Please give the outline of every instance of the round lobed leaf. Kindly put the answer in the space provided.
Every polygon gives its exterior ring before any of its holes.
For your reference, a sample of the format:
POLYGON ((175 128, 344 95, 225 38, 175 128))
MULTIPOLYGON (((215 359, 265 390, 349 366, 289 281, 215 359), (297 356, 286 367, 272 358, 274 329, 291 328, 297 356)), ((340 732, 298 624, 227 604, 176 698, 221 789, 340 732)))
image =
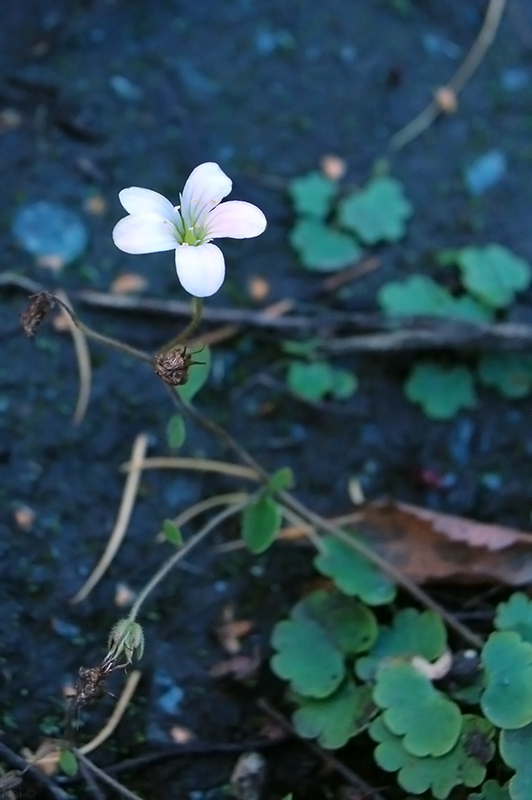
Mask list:
POLYGON ((450 419, 462 408, 474 408, 476 401, 473 379, 470 371, 464 366, 445 368, 434 362, 425 361, 415 365, 404 387, 405 394, 409 400, 420 405, 427 417, 437 420, 445 420, 450 419))
POLYGON ((403 281, 391 281, 382 286, 377 295, 379 304, 384 312, 391 316, 409 316, 418 315, 442 317, 453 319, 472 321, 488 321, 493 317, 490 309, 482 305, 473 298, 466 295, 455 297, 444 287, 435 282, 432 278, 424 275, 414 275, 403 281))
POLYGON ((322 272, 327 272, 339 270, 359 260, 362 255, 362 250, 355 240, 347 234, 327 226, 318 221, 309 219, 302 219, 297 221, 290 234, 290 243, 298 253, 302 263, 307 269, 322 272))
POLYGON ((406 608, 397 613, 394 619, 392 627, 380 626, 377 639, 368 656, 358 659, 356 666, 356 674, 363 680, 373 680, 380 666, 392 660, 401 659, 408 662, 415 656, 420 656, 429 661, 437 660, 443 653, 446 647, 446 629, 439 615, 429 610, 422 612, 412 608, 406 608))
POLYGON ((532 601, 528 596, 521 592, 517 592, 512 594, 507 602, 501 603, 496 607, 496 614, 494 622, 495 627, 500 630, 509 630, 517 632, 523 640, 532 643, 532 601))
POLYGON ((307 215, 323 219, 330 211, 333 199, 338 189, 337 184, 319 172, 315 171, 305 175, 295 178, 289 182, 288 191, 294 205, 295 211, 302 215, 307 215))
POLYGON ((486 676, 486 688, 481 698, 481 707, 485 715, 493 724, 505 729, 519 729, 532 722, 532 644, 522 641, 518 633, 511 631, 502 631, 491 634, 483 648, 481 656, 486 676))
POLYGON ((357 553, 346 544, 331 536, 326 536, 322 539, 327 552, 320 552, 315 558, 313 563, 316 569, 323 574, 332 579, 341 591, 348 595, 357 597, 369 605, 380 605, 389 603, 395 598, 396 588, 387 577, 383 575, 366 559, 357 553))
POLYGON ((519 399, 528 395, 532 389, 532 355, 516 353, 487 353, 480 356, 478 364, 478 371, 479 377, 483 384, 493 387, 504 397, 511 399, 519 399))
POLYGON ((290 682, 292 690, 301 695, 318 698, 326 697, 336 690, 344 678, 345 670, 342 653, 329 637, 327 632, 318 623, 311 619, 291 620, 280 621, 274 628, 271 641, 273 646, 278 652, 271 659, 272 669, 278 676, 290 682))
POLYGON ((499 245, 491 245, 483 247, 467 247, 458 252, 458 263, 461 270, 463 283, 470 291, 490 306, 494 308, 505 308, 513 302, 516 292, 526 289, 529 285, 532 276, 529 265, 522 259, 516 256, 508 249, 499 245))
POLYGON ((348 196, 339 203, 339 219, 341 224, 356 234, 364 244, 372 245, 380 241, 396 241, 404 235, 406 227, 405 222, 412 213, 412 207, 405 197, 403 191, 402 186, 397 180, 387 177, 376 177, 364 189, 348 196))
POLYGON ((374 707, 371 697, 371 689, 367 686, 357 686, 351 681, 345 681, 338 690, 328 697, 322 700, 301 698, 300 706, 293 715, 293 725, 300 736, 310 739, 317 738, 320 745, 328 749, 334 749, 342 747, 353 737, 365 728, 374 712, 374 707))
POLYGON ((495 780, 488 780, 480 787, 480 791, 472 793, 468 796, 468 800, 511 800, 507 784, 502 786, 495 780))
POLYGON ((435 689, 429 678, 422 674, 410 664, 398 662, 384 666, 378 671, 373 696, 375 703, 384 710, 383 721, 393 734, 403 736, 402 744, 409 753, 419 757, 428 756, 441 756, 450 751, 457 743, 462 727, 462 717, 457 705, 435 689))
POLYGON ((389 731, 384 722, 382 716, 373 721, 369 728, 369 735, 379 743, 375 750, 375 760, 380 767, 389 772, 398 771, 398 783, 404 790, 418 794, 430 790, 437 800, 447 800, 453 787, 460 785, 471 787, 478 786, 485 778, 487 764, 493 756, 495 749, 493 742, 495 730, 485 719, 472 715, 464 715, 460 737, 456 745, 449 753, 439 757, 429 756, 422 758, 412 755, 404 748, 402 739, 389 731))
POLYGON ((499 749, 502 757, 506 764, 515 770, 516 774, 510 780, 508 786, 511 800, 529 800, 532 796, 532 723, 517 730, 502 730, 499 742, 499 749))
POLYGON ((287 375, 287 383, 291 390, 299 396, 312 402, 320 401, 327 394, 332 390, 334 383, 334 379, 333 370, 329 363, 321 360, 310 362, 293 361, 289 364, 287 375))
POLYGON ((378 627, 376 617, 368 607, 349 597, 337 591, 318 590, 308 595, 294 607, 291 613, 292 618, 296 620, 310 619, 318 623, 328 634, 330 639, 343 654, 347 656, 366 651, 373 645, 377 637, 378 627))

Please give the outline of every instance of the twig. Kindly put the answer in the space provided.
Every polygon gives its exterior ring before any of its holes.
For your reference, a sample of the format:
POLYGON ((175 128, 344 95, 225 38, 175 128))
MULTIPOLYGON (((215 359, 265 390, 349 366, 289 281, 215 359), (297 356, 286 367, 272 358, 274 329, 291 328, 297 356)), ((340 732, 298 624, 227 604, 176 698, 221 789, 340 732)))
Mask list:
MULTIPOLYGON (((490 0, 482 26, 464 61, 444 88, 449 90, 453 96, 457 96, 478 67, 492 43, 496 34, 507 0, 490 0)), ((414 119, 399 131, 390 139, 389 147, 394 150, 399 150, 426 130, 444 110, 437 100, 433 99, 414 119)))
POLYGON ((137 795, 129 790, 98 767, 79 750, 74 747, 72 751, 80 763, 85 765, 98 779, 110 786, 116 791, 128 800, 143 800, 137 795))
POLYGON ((141 678, 141 672, 135 669, 128 677, 127 681, 108 721, 94 738, 79 749, 85 755, 91 752, 101 745, 113 732, 122 718, 141 678))
POLYGON ((79 764, 79 771, 84 779, 91 794, 95 800, 106 800, 106 797, 98 786, 91 772, 88 768, 84 763, 80 761, 79 764))
MULTIPOLYGON (((144 459, 139 466, 143 470, 153 469, 186 470, 205 472, 215 472, 229 476, 255 481, 258 481, 256 470, 236 464, 212 459, 181 457, 155 457, 144 459)), ((124 471, 131 471, 133 462, 129 461, 121 465, 120 469, 124 471)))
POLYGON ((303 743, 308 749, 328 766, 338 773, 350 784, 355 787, 362 793, 364 797, 371 797, 375 800, 384 800, 383 796, 349 768, 332 755, 326 752, 314 742, 302 738, 283 715, 269 704, 265 699, 259 699, 257 702, 258 707, 286 732, 303 743))
POLYGON ((26 760, 15 753, 1 741, 0 744, 0 756, 12 766, 26 774, 46 789, 51 797, 55 800, 73 800, 72 796, 56 785, 54 781, 42 772, 36 767, 29 764, 26 760))
MULTIPOLYGON (((73 417, 73 422, 76 426, 81 423, 85 416, 89 403, 91 387, 91 375, 92 375, 90 354, 85 333, 75 323, 71 315, 62 307, 61 314, 67 325, 72 337, 78 366, 79 380, 79 386, 78 397, 73 417)), ((65 304, 70 307, 70 302, 65 292, 59 291, 57 295, 65 304)))
POLYGON ((132 467, 128 474, 126 481, 118 515, 115 525, 103 554, 92 572, 82 587, 70 601, 73 605, 83 601, 97 584, 113 560, 124 538, 133 508, 142 472, 142 464, 144 460, 148 444, 148 435, 140 434, 134 442, 132 454, 132 467))

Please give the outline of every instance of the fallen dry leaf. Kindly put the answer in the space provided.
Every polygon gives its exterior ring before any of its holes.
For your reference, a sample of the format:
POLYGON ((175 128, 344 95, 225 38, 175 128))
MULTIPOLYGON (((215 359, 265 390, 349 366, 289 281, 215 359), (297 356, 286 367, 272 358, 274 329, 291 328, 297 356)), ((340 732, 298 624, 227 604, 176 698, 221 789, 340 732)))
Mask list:
POLYGON ((146 279, 142 275, 135 273, 123 273, 115 278, 110 287, 111 293, 121 295, 143 291, 147 285, 146 279))
POLYGON ((215 628, 215 632, 219 642, 225 651, 231 655, 235 655, 240 652, 241 646, 240 639, 246 636, 253 630, 254 626, 252 622, 248 620, 235 620, 235 614, 233 605, 229 604, 222 611, 222 623, 215 628))
POLYGON ((257 649, 251 656, 238 655, 227 660, 216 663, 209 671, 210 676, 217 679, 229 679, 238 682, 245 682, 255 677, 260 666, 261 660, 257 649))
POLYGON ((248 283, 248 293, 251 299, 256 302, 262 302, 266 300, 270 292, 271 287, 269 282, 265 278, 258 276, 252 276, 248 283))
POLYGON ((532 534, 501 526, 485 524, 461 517, 432 511, 421 507, 400 503, 381 501, 367 506, 353 515, 353 526, 374 550, 416 582, 421 583, 432 580, 452 580, 466 583, 496 581, 511 585, 521 585, 532 581, 532 534))

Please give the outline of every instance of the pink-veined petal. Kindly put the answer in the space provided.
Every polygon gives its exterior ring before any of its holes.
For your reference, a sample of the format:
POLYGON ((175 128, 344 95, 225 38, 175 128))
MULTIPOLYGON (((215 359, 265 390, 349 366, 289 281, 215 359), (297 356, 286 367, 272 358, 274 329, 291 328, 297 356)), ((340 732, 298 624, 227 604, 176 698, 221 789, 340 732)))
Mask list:
POLYGON ((258 207, 250 203, 241 201, 228 201, 220 205, 210 212, 206 224, 206 231, 208 238, 250 238, 260 235, 265 230, 267 223, 265 215, 258 207))
POLYGON ((153 214, 144 214, 142 215, 131 215, 120 220, 115 226, 112 234, 115 245, 124 252, 132 254, 142 254, 169 250, 177 248, 177 242, 171 224, 163 217, 153 214))
POLYGON ((122 205, 129 214, 154 214, 173 219, 176 213, 173 205, 168 199, 159 193, 151 190, 138 187, 130 187, 119 192, 119 199, 122 205))
POLYGON ((200 224, 204 216, 213 208, 220 203, 222 199, 230 193, 232 186, 232 181, 221 169, 217 163, 207 162, 196 167, 187 180, 182 194, 181 211, 186 221, 187 226, 200 224))
POLYGON ((184 289, 192 295, 198 297, 205 297, 213 295, 222 285, 225 275, 225 263, 223 254, 217 246, 212 244, 204 244, 197 247, 185 245, 178 246, 175 257, 177 274, 184 289))

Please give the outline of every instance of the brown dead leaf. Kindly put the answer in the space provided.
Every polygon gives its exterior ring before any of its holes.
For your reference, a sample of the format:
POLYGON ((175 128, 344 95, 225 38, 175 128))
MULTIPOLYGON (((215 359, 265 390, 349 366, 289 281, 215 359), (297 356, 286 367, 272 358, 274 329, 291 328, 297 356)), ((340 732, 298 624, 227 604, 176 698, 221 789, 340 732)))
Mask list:
POLYGON ((235 620, 235 613, 233 604, 226 605, 222 612, 222 623, 216 627, 215 632, 219 642, 225 651, 231 655, 235 655, 240 652, 241 646, 240 639, 248 635, 253 630, 254 626, 252 622, 248 620, 235 620))
POLYGON ((115 278, 115 280, 111 283, 110 290, 112 294, 124 295, 142 291, 147 287, 147 280, 142 275, 135 273, 123 273, 115 278))
POLYGON ((26 761, 46 775, 50 776, 54 775, 57 771, 59 761, 60 751, 58 743, 51 739, 44 739, 34 753, 28 748, 23 748, 21 752, 26 761))
POLYGON ((271 287, 269 282, 264 278, 260 276, 252 276, 248 283, 248 292, 251 299, 256 302, 262 302, 266 300, 270 292, 271 287))
POLYGON ((353 524, 356 530, 376 552, 398 568, 406 575, 418 583, 434 580, 451 580, 466 583, 497 581, 510 585, 521 585, 532 581, 532 534, 500 526, 481 523, 454 515, 444 514, 408 504, 381 501, 367 506, 352 516, 353 524))
POLYGON ((244 682, 248 681, 256 676, 261 662, 258 649, 250 656, 237 655, 227 660, 216 663, 209 671, 210 676, 217 679, 227 679, 239 682, 244 682))

